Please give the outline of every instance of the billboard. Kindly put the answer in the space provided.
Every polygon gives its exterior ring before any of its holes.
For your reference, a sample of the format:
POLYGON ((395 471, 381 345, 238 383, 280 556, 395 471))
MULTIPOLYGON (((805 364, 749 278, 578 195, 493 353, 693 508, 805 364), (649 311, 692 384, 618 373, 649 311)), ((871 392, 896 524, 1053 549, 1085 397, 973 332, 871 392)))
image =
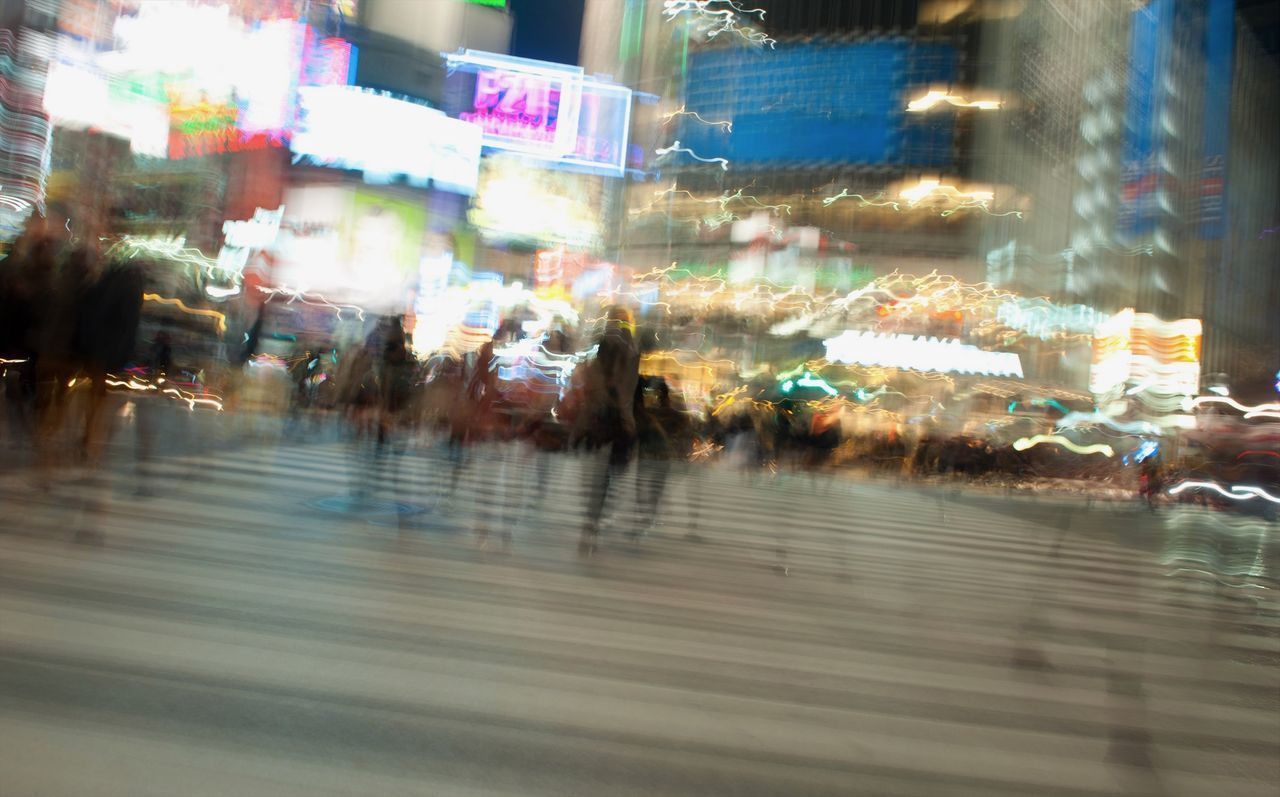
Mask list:
POLYGON ((703 158, 724 158, 734 163, 778 163, 822 160, 837 163, 894 164, 942 167, 952 163, 954 131, 952 115, 907 113, 907 102, 931 85, 951 83, 959 76, 959 56, 952 45, 900 41, 882 41, 833 44, 781 44, 766 53, 748 48, 707 49, 690 54, 684 107, 701 116, 681 115, 673 136, 703 158))
POLYGON ((1153 0, 1148 5, 1134 10, 1130 29, 1129 82, 1125 119, 1126 127, 1122 148, 1122 199, 1118 215, 1118 224, 1121 240, 1127 240, 1153 232, 1160 213, 1158 201, 1161 185, 1158 157, 1164 146, 1165 133, 1161 121, 1165 98, 1161 80, 1167 70, 1175 9, 1173 0, 1153 0))
POLYGON ((569 154, 576 145, 583 75, 582 68, 494 54, 465 50, 460 53, 445 55, 448 73, 446 89, 450 111, 460 119, 477 125, 484 131, 484 146, 555 158, 569 154))
POLYGON ((572 151, 559 159, 556 163, 582 170, 620 176, 626 168, 627 150, 632 94, 629 88, 593 79, 583 79, 577 138, 572 151))
POLYGON ((602 234, 600 223, 601 180, 543 168, 536 164, 511 156, 485 157, 474 205, 469 214, 470 221, 490 239, 531 244, 563 243, 569 246, 590 248, 599 244, 602 234))
POLYGON ((420 203, 362 188, 346 186, 307 186, 286 190, 283 216, 275 239, 276 283, 289 289, 323 294, 330 298, 354 302, 371 310, 402 306, 419 280, 418 273, 426 228, 427 211, 420 203))
POLYGON ((543 159, 559 167, 620 176, 626 165, 632 93, 629 88, 586 76, 577 67, 472 51, 445 55, 449 71, 446 84, 446 106, 450 114, 480 127, 484 132, 484 147, 512 151, 543 159))
POLYGON ((343 85, 299 88, 300 108, 298 127, 291 144, 295 162, 303 160, 320 165, 363 172, 367 182, 387 183, 401 175, 412 185, 425 187, 431 181, 443 189, 471 195, 476 187, 482 135, 478 126, 447 117, 441 111, 360 88, 343 85))
POLYGON ((1200 188, 1200 223, 1199 236, 1204 239, 1221 239, 1225 229, 1225 193, 1226 161, 1228 147, 1235 24, 1233 0, 1208 0, 1205 59, 1203 154, 1200 188))
POLYGON ((88 52, 76 67, 94 80, 69 71, 57 93, 66 96, 65 106, 80 105, 90 109, 101 92, 98 82, 109 83, 108 119, 139 117, 144 121, 133 127, 114 121, 115 128, 147 128, 142 136, 129 136, 137 148, 152 153, 154 118, 161 112, 174 117, 168 136, 168 156, 173 158, 285 145, 295 126, 299 86, 347 85, 356 56, 355 48, 342 39, 318 36, 313 28, 300 20, 263 13, 257 22, 247 23, 225 6, 179 3, 146 3, 115 19, 113 48, 105 52, 88 52), (133 108, 117 113, 111 110, 120 96, 116 84, 128 84, 133 108), (164 105, 158 112, 141 100, 164 105))

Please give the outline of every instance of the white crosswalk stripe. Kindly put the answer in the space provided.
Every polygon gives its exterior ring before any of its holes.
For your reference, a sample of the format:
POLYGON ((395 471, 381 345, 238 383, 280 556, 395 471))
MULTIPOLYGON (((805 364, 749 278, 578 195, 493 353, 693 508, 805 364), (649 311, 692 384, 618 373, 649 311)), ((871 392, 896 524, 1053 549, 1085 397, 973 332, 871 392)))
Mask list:
POLYGON ((1124 507, 1093 508, 820 476, 746 475, 711 466, 673 470, 656 528, 636 542, 624 533, 636 526, 634 467, 617 488, 600 555, 585 562, 574 555, 592 457, 536 455, 515 446, 481 448, 450 490, 452 472, 442 448, 424 444, 377 459, 345 443, 254 448, 159 461, 148 479, 155 497, 135 497, 136 478, 126 467, 41 493, 16 473, 0 478, 7 532, 0 535, 0 779, 0 792, 18 794, 804 794, 932 795, 1273 794, 1280 777, 1280 606, 1276 601, 1274 530, 1257 521, 1180 510, 1153 516, 1124 507), (69 545, 72 528, 95 522, 102 545, 69 545), (103 504, 87 513, 86 493, 103 504))

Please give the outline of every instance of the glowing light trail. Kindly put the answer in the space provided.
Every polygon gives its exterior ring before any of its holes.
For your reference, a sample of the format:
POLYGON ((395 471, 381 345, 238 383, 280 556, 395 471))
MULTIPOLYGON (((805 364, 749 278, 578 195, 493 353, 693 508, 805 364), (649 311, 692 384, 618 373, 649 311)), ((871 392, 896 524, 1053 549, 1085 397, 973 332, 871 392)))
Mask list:
POLYGON ((1021 438, 1013 443, 1013 449, 1023 451, 1043 443, 1055 443, 1075 453, 1084 455, 1100 453, 1108 457, 1114 457, 1114 451, 1109 445, 1103 444, 1080 445, 1060 435, 1037 435, 1027 438, 1021 438))
POLYGON ((1280 411, 1280 403, 1261 404, 1252 406, 1243 405, 1232 398, 1219 396, 1199 396, 1184 402, 1184 407, 1188 410, 1193 409, 1203 404, 1210 403, 1225 403, 1246 414, 1246 418, 1260 413, 1267 413, 1280 411))
POLYGON ((1267 493, 1263 488, 1250 485, 1233 485, 1227 490, 1215 482, 1207 481, 1186 480, 1172 487, 1167 492, 1171 495, 1176 495, 1188 489, 1204 489, 1211 490, 1227 498, 1238 501, 1251 500, 1256 497, 1274 503, 1280 504, 1280 498, 1267 493))
POLYGON ((729 162, 727 159, 721 157, 711 158, 705 158, 696 154, 693 150, 686 147, 682 147, 680 140, 675 140, 672 145, 655 150, 655 154, 659 156, 677 152, 682 152, 687 154, 694 159, 706 163, 718 163, 722 169, 727 171, 729 162))
POLYGON ((221 334, 225 333, 227 328, 225 315, 217 311, 207 309, 193 308, 186 305, 181 299, 165 297, 152 293, 143 293, 143 300, 176 307, 184 313, 192 315, 213 318, 216 324, 218 333, 221 334))
POLYGON ((930 90, 924 95, 914 100, 909 101, 906 107, 906 112, 923 113, 942 103, 946 103, 959 108, 971 108, 979 110, 998 110, 1003 104, 997 100, 978 100, 970 101, 961 96, 938 90, 930 90))
POLYGON ((705 125, 722 127, 725 132, 732 132, 732 122, 727 120, 717 121, 708 120, 702 117, 696 111, 688 111, 683 104, 675 111, 663 115, 662 119, 664 125, 669 124, 675 117, 682 116, 690 116, 694 118, 705 125))

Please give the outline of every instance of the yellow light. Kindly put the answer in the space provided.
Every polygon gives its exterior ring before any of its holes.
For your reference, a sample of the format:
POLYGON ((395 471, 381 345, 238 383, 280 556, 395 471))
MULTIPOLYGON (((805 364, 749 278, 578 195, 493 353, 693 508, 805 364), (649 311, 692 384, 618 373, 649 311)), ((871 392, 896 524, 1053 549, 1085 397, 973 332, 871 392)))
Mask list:
POLYGON ((1027 438, 1021 438, 1013 443, 1013 449, 1022 451, 1043 443, 1055 443, 1076 453, 1083 454, 1101 453, 1108 457, 1114 457, 1114 451, 1109 445, 1103 444, 1080 445, 1060 435, 1037 435, 1027 438))
POLYGON ((223 334, 226 330, 226 324, 225 315, 214 310, 193 308, 186 305, 181 299, 164 297, 153 293, 146 293, 142 295, 144 301, 151 301, 166 305, 175 306, 184 313, 205 317, 214 318, 218 333, 223 334))
POLYGON ((1003 106, 1001 101, 989 99, 977 100, 968 100, 963 96, 955 95, 943 90, 931 90, 922 96, 908 102, 906 112, 923 113, 943 103, 949 104, 955 107, 982 110, 998 110, 1003 106))

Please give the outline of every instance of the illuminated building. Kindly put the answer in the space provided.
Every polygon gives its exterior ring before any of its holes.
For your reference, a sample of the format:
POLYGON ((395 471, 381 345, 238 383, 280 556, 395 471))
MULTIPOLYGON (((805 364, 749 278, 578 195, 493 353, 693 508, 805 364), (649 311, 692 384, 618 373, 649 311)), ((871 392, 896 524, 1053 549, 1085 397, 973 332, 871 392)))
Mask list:
POLYGON ((0 231, 0 240, 8 241, 17 235, 25 218, 34 210, 44 206, 51 147, 51 126, 42 106, 53 39, 51 30, 54 18, 50 4, 19 2, 5 5, 0 30, 0 132, 6 145, 0 156, 0 231))
POLYGON ((1030 210, 1021 224, 1006 221, 986 227, 982 237, 991 282, 1011 289, 1046 294, 1063 303, 1080 303, 1110 314, 1126 307, 1168 318, 1203 318, 1205 371, 1262 391, 1268 373, 1267 353, 1280 349, 1280 328, 1270 316, 1280 289, 1274 268, 1278 242, 1261 235, 1280 210, 1276 200, 1280 166, 1274 135, 1278 77, 1275 63, 1261 55, 1233 0, 1151 0, 1139 3, 1030 3, 998 19, 979 19, 978 3, 963 12, 983 27, 980 83, 1015 99, 1013 108, 980 119, 974 149, 979 171, 1027 196, 1030 210))
POLYGON ((810 261, 814 268, 928 271, 936 267, 972 280, 981 276, 973 239, 978 214, 1016 210, 998 186, 974 185, 966 165, 964 112, 953 103, 944 103, 952 112, 918 112, 907 105, 943 85, 957 89, 941 93, 964 105, 963 95, 994 102, 979 89, 964 88, 966 54, 957 30, 928 25, 913 3, 811 2, 738 3, 735 23, 729 28, 697 8, 650 2, 587 2, 581 62, 588 71, 606 72, 639 90, 660 94, 649 103, 637 103, 632 135, 636 146, 626 198, 627 212, 611 232, 621 262, 642 270, 674 261, 728 264, 744 251, 810 261), (734 239, 732 225, 765 209, 771 221, 754 240, 734 239), (779 244, 769 229, 814 228, 819 237, 779 244))

